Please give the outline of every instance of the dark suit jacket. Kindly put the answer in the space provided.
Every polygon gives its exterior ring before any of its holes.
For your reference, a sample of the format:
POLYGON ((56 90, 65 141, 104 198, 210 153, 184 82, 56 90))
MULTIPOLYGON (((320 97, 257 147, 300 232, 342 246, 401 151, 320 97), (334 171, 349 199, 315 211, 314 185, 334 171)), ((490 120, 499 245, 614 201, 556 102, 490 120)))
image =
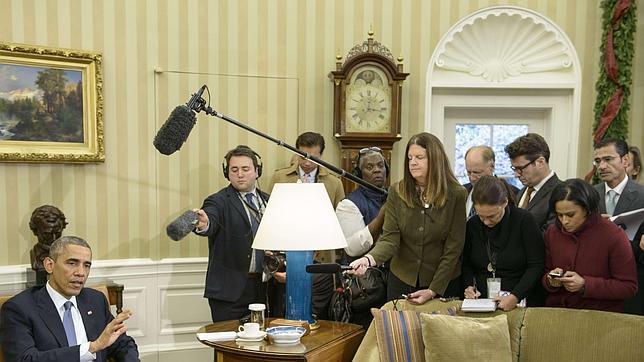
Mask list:
MULTIPOLYGON (((532 214, 540 229, 543 233, 547 227, 555 221, 555 215, 554 210, 549 210, 549 203, 550 197, 555 187, 562 182, 555 173, 538 191, 532 198, 528 205, 527 209, 532 214)), ((527 188, 525 186, 517 195, 517 204, 519 204, 521 199, 527 188)))
MULTIPOLYGON (((209 229, 201 236, 207 236, 209 245, 209 256, 204 297, 230 302, 234 302, 240 298, 245 288, 252 255, 251 247, 253 239, 250 222, 246 210, 239 197, 239 193, 230 185, 205 199, 202 208, 209 217, 209 229)), ((260 191, 263 201, 268 200, 268 195, 260 191)))
MULTIPOLYGON (((79 346, 69 346, 61 319, 52 300, 44 286, 29 288, 4 303, 0 314, 1 318, 0 325, 0 340, 7 361, 79 361, 79 346)), ((88 340, 93 341, 99 337, 105 327, 113 318, 106 299, 102 293, 89 288, 84 288, 76 298, 79 311, 82 317, 88 340)), ((109 356, 119 361, 139 361, 137 346, 132 338, 124 334, 119 337, 112 346, 96 353, 97 361, 105 361, 109 356)))
MULTIPOLYGON (((632 180, 628 180, 626 185, 619 199, 614 211, 614 216, 624 212, 635 210, 640 208, 644 208, 644 186, 643 186, 632 180)), ((604 214, 606 213, 605 197, 606 187, 605 182, 602 182, 594 186, 600 195, 600 212, 604 214)))
MULTIPOLYGON (((644 315, 644 254, 639 247, 639 243, 644 227, 644 222, 640 227, 636 237, 631 242, 637 266, 639 287, 635 297, 625 302, 625 312, 630 313, 644 315)), ((615 208, 614 215, 642 208, 644 208, 644 187, 633 180, 628 180, 615 208)), ((600 213, 606 213, 605 199, 606 185, 604 181, 594 186, 600 194, 600 213)))

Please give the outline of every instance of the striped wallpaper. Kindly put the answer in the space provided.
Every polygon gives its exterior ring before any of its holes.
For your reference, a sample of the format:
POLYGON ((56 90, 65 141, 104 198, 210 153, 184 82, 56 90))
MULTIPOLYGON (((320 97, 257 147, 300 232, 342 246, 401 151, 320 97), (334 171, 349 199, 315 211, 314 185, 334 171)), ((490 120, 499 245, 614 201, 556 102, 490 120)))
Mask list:
MULTIPOLYGON (((226 151, 238 144, 248 144, 263 156, 265 174, 259 185, 266 185, 273 169, 286 165, 291 154, 268 141, 218 119, 202 115, 183 149, 171 156, 162 156, 152 146, 153 137, 172 109, 203 84, 208 84, 213 108, 292 145, 299 133, 310 130, 324 134, 328 145, 324 159, 337 164, 340 151, 332 136, 332 85, 326 74, 335 67, 335 53, 345 54, 354 45, 365 40, 370 26, 375 32, 375 38, 390 48, 394 56, 403 55, 405 71, 411 73, 403 85, 403 140, 422 130, 424 116, 425 76, 432 50, 446 30, 461 18, 478 9, 502 3, 526 7, 541 12, 560 26, 569 35, 580 57, 583 77, 581 147, 582 163, 590 163, 590 134, 600 32, 598 1, 528 0, 523 1, 319 0, 245 1, 165 0, 0 0, 0 41, 89 50, 103 52, 104 108, 106 163, 81 165, 23 164, 0 164, 0 265, 29 263, 29 251, 36 239, 27 226, 32 209, 43 204, 55 204, 66 214, 69 224, 64 233, 82 236, 94 246, 94 259, 139 258, 181 258, 207 255, 207 240, 192 236, 176 243, 165 237, 165 225, 186 209, 200 206, 202 199, 227 184, 221 173, 221 160, 226 151)), ((639 114, 633 128, 642 139, 642 66, 638 68, 634 91, 634 112, 639 114)), ((403 158, 404 140, 394 148, 394 161, 403 158)), ((644 31, 638 31, 638 54, 642 54, 644 31)), ((402 175, 399 165, 393 164, 394 180, 402 175)))

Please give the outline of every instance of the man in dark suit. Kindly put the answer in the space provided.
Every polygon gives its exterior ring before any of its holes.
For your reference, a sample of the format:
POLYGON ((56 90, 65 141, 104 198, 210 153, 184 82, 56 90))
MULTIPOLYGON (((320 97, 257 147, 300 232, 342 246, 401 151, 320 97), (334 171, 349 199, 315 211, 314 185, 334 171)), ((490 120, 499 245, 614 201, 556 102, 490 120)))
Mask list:
MULTIPOLYGON (((608 217, 637 209, 644 208, 644 187, 629 178, 626 172, 626 168, 629 164, 628 144, 622 139, 608 138, 601 141, 594 146, 594 154, 593 163, 602 182, 594 186, 600 194, 600 212, 608 217)), ((638 268, 638 291, 635 297, 626 301, 625 306, 625 312, 644 315, 644 261, 641 257, 642 251, 640 245, 641 237, 637 237, 631 241, 638 268)), ((641 231, 644 226, 640 226, 641 231)))
MULTIPOLYGON (((472 191, 473 187, 480 178, 485 175, 494 176, 495 164, 495 154, 492 148, 484 145, 474 146, 467 150, 465 154, 465 164, 467 175, 470 181, 470 182, 463 185, 468 190, 468 197, 466 203, 466 211, 468 218, 475 214, 472 201, 472 191)), ((509 184, 511 190, 513 191, 513 198, 519 191, 519 189, 509 184)))
POLYGON ((242 318, 248 313, 248 305, 252 303, 262 303, 265 299, 265 287, 262 264, 265 251, 253 250, 251 246, 269 196, 256 188, 256 180, 261 176, 262 168, 259 155, 247 146, 240 145, 226 154, 223 166, 224 175, 231 182, 228 186, 205 199, 202 207, 198 212, 198 223, 195 232, 199 235, 208 237, 209 256, 204 297, 208 298, 213 322, 242 318))
POLYGON ((553 190, 561 182, 553 171, 549 168, 549 161, 550 153, 548 144, 542 136, 534 133, 530 133, 519 137, 505 147, 505 151, 508 155, 511 161, 511 167, 515 174, 525 187, 521 190, 517 196, 517 205, 522 208, 527 209, 533 216, 540 228, 542 232, 555 220, 554 210, 549 210, 549 200, 553 190))
POLYGON ((63 236, 51 244, 48 257, 43 260, 45 269, 50 276, 46 285, 27 289, 9 300, 2 306, 0 326, 0 338, 6 361, 88 361, 92 360, 104 361, 108 358, 113 358, 119 361, 138 361, 138 351, 134 340, 126 334, 127 326, 124 322, 132 315, 129 310, 124 311, 114 318, 109 310, 109 305, 104 295, 96 290, 83 287, 90 271, 92 254, 90 247, 85 240, 72 236, 63 236))
POLYGON ((609 138, 601 141, 594 146, 594 158, 593 163, 597 169, 598 175, 603 182, 594 186, 600 194, 600 211, 604 214, 611 216, 638 209, 644 207, 644 187, 636 182, 629 179, 626 173, 626 168, 629 164, 628 157, 628 147, 626 142, 620 139, 609 138))

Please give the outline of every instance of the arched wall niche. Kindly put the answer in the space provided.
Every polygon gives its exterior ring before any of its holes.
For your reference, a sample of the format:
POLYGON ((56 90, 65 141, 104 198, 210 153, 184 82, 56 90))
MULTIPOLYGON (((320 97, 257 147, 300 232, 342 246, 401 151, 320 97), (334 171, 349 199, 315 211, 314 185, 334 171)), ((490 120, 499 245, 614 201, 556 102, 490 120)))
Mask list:
POLYGON ((568 36, 548 18, 532 10, 513 6, 495 6, 479 10, 465 17, 449 29, 436 46, 427 70, 427 88, 425 129, 442 138, 445 142, 448 153, 454 162, 453 142, 450 138, 455 133, 449 127, 461 120, 450 117, 457 114, 465 122, 476 122, 477 115, 483 109, 489 122, 497 113, 501 123, 511 123, 513 115, 541 110, 544 117, 529 129, 542 134, 549 144, 551 151, 551 166, 561 178, 572 177, 576 174, 580 115, 581 73, 579 58, 568 36))

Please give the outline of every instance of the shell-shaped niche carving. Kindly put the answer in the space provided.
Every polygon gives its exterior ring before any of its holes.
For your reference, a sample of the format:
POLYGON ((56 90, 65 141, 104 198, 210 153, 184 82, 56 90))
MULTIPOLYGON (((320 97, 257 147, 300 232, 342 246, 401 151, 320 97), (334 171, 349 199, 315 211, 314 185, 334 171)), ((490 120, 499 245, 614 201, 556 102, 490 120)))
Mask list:
POLYGON ((506 11, 485 13, 478 17, 470 18, 468 22, 455 29, 439 51, 435 64, 441 69, 468 73, 473 76, 479 76, 491 82, 502 82, 508 78, 517 76, 523 73, 533 73, 553 71, 571 67, 572 63, 572 56, 567 46, 550 24, 545 23, 534 17, 528 16, 517 11, 507 10, 506 11))

